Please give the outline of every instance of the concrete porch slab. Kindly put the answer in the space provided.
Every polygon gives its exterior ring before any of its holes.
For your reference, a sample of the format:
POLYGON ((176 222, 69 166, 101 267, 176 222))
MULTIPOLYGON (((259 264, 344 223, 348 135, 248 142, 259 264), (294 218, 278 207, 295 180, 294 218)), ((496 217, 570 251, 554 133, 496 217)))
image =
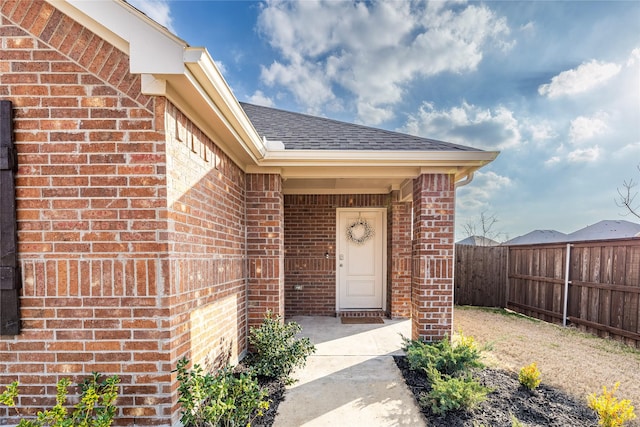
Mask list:
POLYGON ((340 319, 331 317, 295 317, 291 319, 303 327, 302 335, 309 337, 318 350, 309 358, 305 367, 293 375, 299 380, 287 389, 284 401, 279 405, 274 427, 321 426, 367 426, 371 427, 404 426, 424 426, 425 422, 393 359, 393 354, 402 354, 400 334, 410 338, 411 330, 411 320, 385 320, 383 324, 341 324, 340 319))

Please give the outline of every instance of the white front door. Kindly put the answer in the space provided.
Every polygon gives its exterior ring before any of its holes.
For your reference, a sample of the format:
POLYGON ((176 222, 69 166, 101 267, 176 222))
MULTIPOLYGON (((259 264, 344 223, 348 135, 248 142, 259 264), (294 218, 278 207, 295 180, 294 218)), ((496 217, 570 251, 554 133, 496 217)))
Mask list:
POLYGON ((337 216, 336 264, 337 276, 337 311, 355 309, 383 309, 385 301, 386 247, 386 209, 337 209, 337 216))

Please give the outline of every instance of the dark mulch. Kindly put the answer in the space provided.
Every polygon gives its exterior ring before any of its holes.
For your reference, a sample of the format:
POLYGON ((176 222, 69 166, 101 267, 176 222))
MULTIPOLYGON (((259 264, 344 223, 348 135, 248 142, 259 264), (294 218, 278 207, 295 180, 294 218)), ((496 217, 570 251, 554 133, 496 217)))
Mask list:
MULTIPOLYGON (((253 427, 271 427, 274 422, 280 402, 284 400, 285 386, 284 382, 280 380, 261 376, 257 376, 259 387, 267 390, 268 394, 267 400, 270 402, 269 409, 263 412, 263 416, 255 418, 251 424, 253 427)), ((235 368, 235 372, 246 372, 250 369, 248 363, 250 358, 247 358, 240 362, 235 368)))
POLYGON ((259 377, 259 382, 260 386, 266 389, 269 393, 268 398, 270 402, 269 409, 265 411, 263 416, 256 418, 252 424, 255 427, 270 427, 273 425, 277 412, 278 407, 281 401, 284 400, 285 386, 282 381, 269 378, 259 377))
MULTIPOLYGON (((494 390, 487 395, 487 400, 472 412, 458 412, 450 413, 445 416, 436 416, 428 409, 421 410, 429 427, 473 427, 482 425, 499 427, 512 425, 511 414, 528 427, 581 427, 597 425, 597 418, 594 412, 588 408, 585 401, 580 401, 559 390, 541 384, 537 391, 531 392, 520 385, 516 375, 505 371, 493 369, 483 369, 473 373, 478 382, 494 390)), ((405 356, 394 356, 395 361, 404 377, 405 381, 418 401, 419 395, 430 390, 429 381, 424 373, 410 370, 405 356)))

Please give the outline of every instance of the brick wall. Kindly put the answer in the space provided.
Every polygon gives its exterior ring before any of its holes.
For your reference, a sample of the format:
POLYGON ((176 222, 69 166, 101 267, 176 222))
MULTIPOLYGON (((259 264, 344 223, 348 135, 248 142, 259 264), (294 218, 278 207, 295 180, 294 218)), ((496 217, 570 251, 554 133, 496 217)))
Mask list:
POLYGON ((246 350, 247 311, 245 221, 245 175, 225 154, 173 105, 169 103, 166 110, 167 136, 167 192, 168 218, 167 233, 169 262, 165 292, 168 296, 167 304, 170 311, 170 343, 172 367, 182 356, 209 368, 236 362, 246 350))
POLYGON ((282 192, 282 179, 280 175, 268 174, 248 174, 247 179, 247 236, 248 282, 249 326, 258 326, 262 321, 267 310, 284 317, 284 223, 284 204, 282 192))
MULTIPOLYGON (((28 414, 54 403, 56 381, 65 376, 77 382, 93 371, 120 375, 122 382, 117 425, 168 425, 178 420, 175 375, 170 373, 179 358, 186 356, 200 363, 219 362, 225 354, 234 359, 245 350, 246 324, 246 296, 244 198, 244 174, 172 106, 163 99, 141 95, 139 76, 129 74, 129 59, 126 55, 42 1, 0 1, 0 98, 13 101, 15 109, 15 133, 19 167, 16 180, 19 252, 23 285, 21 301, 22 334, 0 337, 0 386, 17 379, 21 384, 20 412, 28 414)), ((18 422, 6 408, 0 408, 0 419, 7 423, 18 422)))
MULTIPOLYGON (((287 316, 302 315, 313 315, 332 316, 336 314, 336 273, 335 269, 336 221, 336 209, 352 207, 389 207, 391 195, 285 195, 285 311, 287 316), (302 290, 295 290, 295 285, 302 285, 302 290)), ((391 281, 389 288, 394 286, 391 281)), ((387 255, 392 256, 390 250, 387 255)))
POLYGON ((387 287, 387 299, 391 318, 411 318, 411 265, 412 243, 412 202, 399 202, 394 200, 389 208, 388 223, 388 243, 389 249, 388 254, 387 281, 393 285, 387 287))
POLYGON ((434 174, 432 175, 422 175, 415 179, 413 193, 414 220, 412 259, 412 337, 425 339, 429 341, 439 340, 452 333, 453 315, 453 291, 454 231, 455 192, 453 175, 434 174))

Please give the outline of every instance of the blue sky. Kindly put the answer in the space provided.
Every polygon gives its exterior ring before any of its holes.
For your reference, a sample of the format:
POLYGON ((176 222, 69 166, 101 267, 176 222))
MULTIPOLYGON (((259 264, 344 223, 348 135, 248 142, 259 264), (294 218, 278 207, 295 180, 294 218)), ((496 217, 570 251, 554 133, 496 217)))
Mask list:
POLYGON ((340 1, 257 2, 128 0, 191 45, 207 47, 239 100, 424 136, 484 149, 502 151, 497 160, 477 173, 474 181, 457 192, 457 238, 464 238, 463 225, 478 222, 481 211, 499 218, 494 229, 510 239, 536 229, 554 229, 568 233, 604 219, 635 220, 613 202, 624 180, 640 180, 636 166, 640 163, 640 1, 431 2, 405 1, 360 2, 340 1))

